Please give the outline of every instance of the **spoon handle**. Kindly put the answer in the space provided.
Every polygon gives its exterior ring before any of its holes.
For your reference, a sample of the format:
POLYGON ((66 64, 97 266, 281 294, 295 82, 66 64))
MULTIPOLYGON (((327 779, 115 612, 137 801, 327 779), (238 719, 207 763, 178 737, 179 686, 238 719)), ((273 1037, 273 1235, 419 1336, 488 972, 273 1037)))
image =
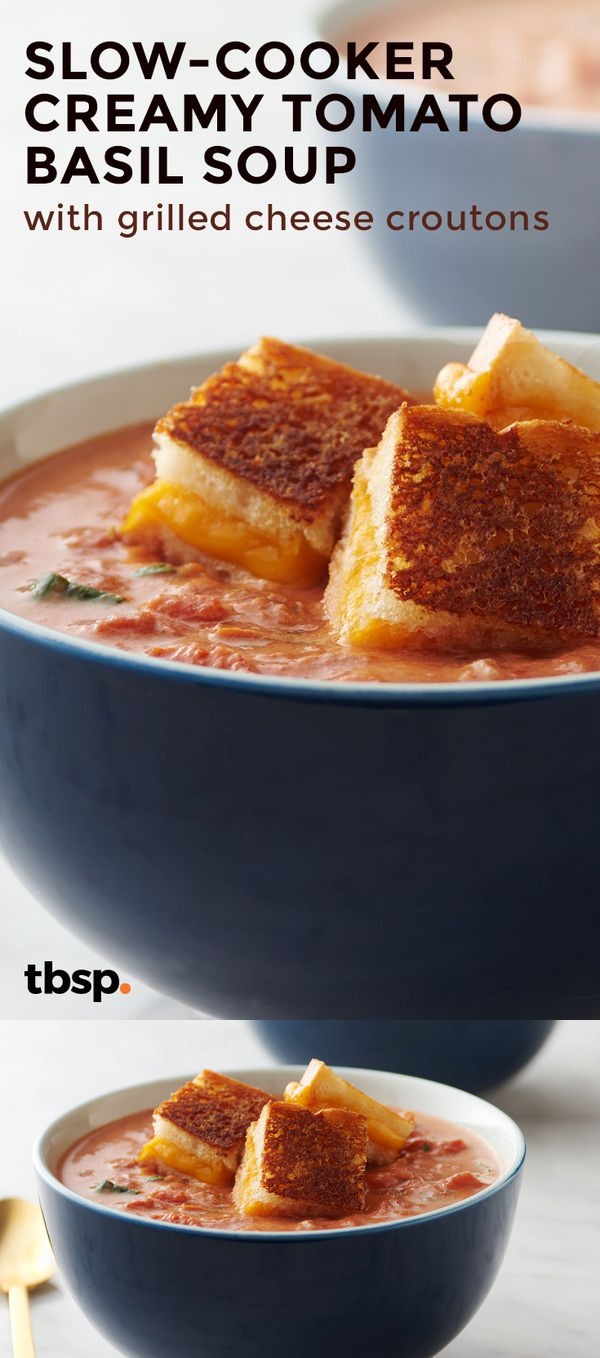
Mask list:
POLYGON ((9 1291, 9 1304, 12 1344, 14 1358, 35 1358, 35 1351, 30 1319, 29 1299, 27 1289, 22 1286, 12 1286, 9 1291))

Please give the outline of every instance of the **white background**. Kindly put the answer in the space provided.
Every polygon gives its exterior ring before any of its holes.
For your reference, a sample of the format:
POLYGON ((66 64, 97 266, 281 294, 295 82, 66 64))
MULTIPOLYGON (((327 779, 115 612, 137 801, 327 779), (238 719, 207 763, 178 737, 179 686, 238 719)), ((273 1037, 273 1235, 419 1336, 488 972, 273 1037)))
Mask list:
MULTIPOLYGON (((315 36, 310 18, 320 7, 316 0, 296 0, 293 6, 270 0, 219 0, 219 4, 185 0, 104 0, 102 6, 83 5, 77 0, 27 0, 27 5, 11 7, 10 21, 4 23, 0 65, 3 112, 3 180, 7 187, 2 225, 5 246, 2 288, 0 401, 8 402, 82 375, 165 356, 244 342, 266 331, 290 338, 341 333, 382 333, 412 319, 407 309, 387 290, 362 243, 336 233, 253 236, 242 229, 221 235, 157 236, 129 241, 107 234, 30 235, 23 224, 22 208, 85 199, 114 213, 115 207, 182 199, 181 188, 78 187, 26 186, 25 151, 28 135, 22 111, 28 98, 47 89, 60 94, 64 89, 57 78, 42 83, 25 78, 25 46, 33 40, 72 40, 74 57, 84 57, 95 43, 111 39, 173 42, 185 38, 193 49, 206 54, 225 41, 297 40, 302 35, 315 36)), ((187 166, 183 196, 191 207, 213 209, 229 198, 234 207, 274 201, 291 208, 340 207, 343 192, 316 186, 291 187, 284 178, 261 188, 207 186, 198 172, 194 137, 162 135, 159 140, 177 143, 176 154, 187 166)), ((242 83, 266 94, 255 140, 275 145, 281 136, 280 85, 252 79, 242 83)), ((112 87, 147 99, 153 86, 132 76, 112 87)), ((215 85, 210 76, 189 74, 178 86, 205 93, 215 85)), ((103 95, 112 84, 89 80, 68 87, 103 95)), ((86 146, 116 143, 123 138, 87 133, 86 146)), ((57 150, 80 139, 52 134, 57 150)), ((236 134, 211 135, 206 141, 229 144, 236 134)), ((303 77, 288 86, 293 92, 303 88, 303 77)), ((176 104, 173 84, 164 87, 176 104)))
MULTIPOLYGON (((525 1130, 528 1154, 515 1226, 503 1268, 490 1296, 468 1329, 445 1352, 448 1358, 594 1358, 600 1324, 598 1269, 600 1182, 598 1170, 600 1023, 591 1021, 560 1024, 532 1065, 519 1077, 490 1096, 525 1130)), ((0 1126, 0 1195, 36 1196, 30 1159, 32 1142, 45 1125, 74 1104, 121 1085, 202 1068, 268 1063, 249 1024, 207 1020, 199 1022, 121 1024, 53 1023, 0 1024, 3 1087, 19 1091, 0 1126)), ((56 1282, 33 1297, 33 1318, 39 1358, 108 1358, 113 1351, 94 1331, 56 1282)), ((0 1353, 9 1353, 7 1307, 0 1296, 0 1353)))

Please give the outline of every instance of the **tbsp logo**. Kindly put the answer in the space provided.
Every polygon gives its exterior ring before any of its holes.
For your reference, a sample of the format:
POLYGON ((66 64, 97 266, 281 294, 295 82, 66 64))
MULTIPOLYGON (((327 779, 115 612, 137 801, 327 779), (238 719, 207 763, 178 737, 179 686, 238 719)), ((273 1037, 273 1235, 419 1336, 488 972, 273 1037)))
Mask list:
POLYGON ((128 982, 122 982, 117 972, 111 969, 75 969, 72 974, 61 968, 55 968, 52 961, 46 960, 41 967, 33 963, 27 965, 24 971, 28 993, 35 995, 63 995, 69 992, 80 995, 91 995, 94 1003, 100 1003, 104 997, 119 992, 124 995, 130 994, 131 986, 128 982))

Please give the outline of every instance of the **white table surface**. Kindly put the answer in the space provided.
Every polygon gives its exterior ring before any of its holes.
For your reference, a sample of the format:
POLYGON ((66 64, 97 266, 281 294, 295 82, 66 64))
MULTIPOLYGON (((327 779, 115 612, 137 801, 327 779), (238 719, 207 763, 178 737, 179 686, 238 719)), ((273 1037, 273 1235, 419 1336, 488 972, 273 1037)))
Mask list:
MULTIPOLYGON (((191 169, 184 195, 177 190, 136 190, 24 187, 25 127, 21 112, 26 99, 47 86, 23 78, 25 45, 34 39, 72 40, 74 53, 85 54, 94 43, 107 39, 176 40, 184 37, 209 53, 225 40, 295 40, 318 7, 318 0, 298 0, 289 8, 274 0, 224 0, 190 6, 189 0, 105 0, 100 10, 73 0, 28 0, 27 6, 13 6, 6 18, 0 50, 0 151, 3 167, 4 208, 0 216, 2 303, 0 310, 0 407, 39 391, 106 370, 219 346, 239 347, 264 332, 290 339, 338 334, 392 333, 407 328, 415 318, 400 298, 388 290, 361 239, 314 232, 252 236, 240 229, 226 236, 157 236, 127 241, 113 235, 31 235, 23 225, 22 208, 58 201, 87 201, 107 209, 184 198, 193 206, 272 201, 286 208, 340 207, 337 190, 293 186, 281 179, 258 190, 208 188, 191 169)), ((109 951, 101 959, 52 921, 18 881, 0 855, 0 899, 4 918, 11 922, 0 937, 0 1017, 110 1017, 171 1016, 186 1012, 136 983, 126 1001, 119 995, 95 1007, 86 997, 29 996, 22 974, 26 963, 49 958, 66 968, 115 965, 109 951)), ((258 140, 276 139, 273 85, 258 140)), ((140 87, 133 78, 125 87, 137 93, 140 87)), ((54 78, 47 87, 62 92, 54 78)))
MULTIPOLYGON (((594 1358, 600 1326, 600 1177, 598 1173, 598 1146, 600 1130, 600 1021, 564 1021, 554 1032, 545 1048, 523 1074, 490 1097, 523 1126, 528 1142, 528 1155, 515 1227, 500 1276, 490 1296, 468 1329, 446 1350, 448 1358, 594 1358)), ((87 1022, 5 1022, 0 1026, 2 1090, 19 1089, 10 1117, 0 1117, 0 1195, 35 1196, 30 1157, 31 1143, 43 1126, 70 1106, 117 1085, 199 1068, 268 1062, 250 1026, 240 1021, 106 1022, 92 1030, 87 1022)), ((33 1296, 33 1320, 39 1358, 107 1358, 114 1351, 96 1334, 57 1281, 33 1296)), ((0 1296, 0 1355, 10 1353, 7 1308, 0 1296)))
POLYGON ((77 939, 50 916, 39 902, 33 898, 0 854, 0 910, 5 923, 0 933, 0 1019, 90 1019, 173 1019, 194 1014, 190 1008, 158 994, 116 965, 108 950, 103 956, 77 939), (131 992, 125 996, 119 992, 104 997, 101 1003, 94 1003, 89 995, 32 995, 28 991, 24 975, 25 966, 34 963, 39 966, 47 959, 71 974, 76 968, 118 970, 122 980, 131 983, 131 992))

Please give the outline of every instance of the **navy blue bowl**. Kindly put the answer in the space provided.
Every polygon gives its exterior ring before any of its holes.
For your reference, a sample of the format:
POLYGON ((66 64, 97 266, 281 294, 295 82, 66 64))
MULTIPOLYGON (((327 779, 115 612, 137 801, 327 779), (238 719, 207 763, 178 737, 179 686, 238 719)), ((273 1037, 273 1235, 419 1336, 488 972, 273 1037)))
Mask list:
MULTIPOLYGON (((62 1186, 54 1172, 61 1155, 84 1132, 118 1116, 152 1106, 180 1082, 166 1080, 105 1096, 69 1113, 53 1124, 39 1141, 35 1156, 40 1201, 54 1252, 65 1285, 95 1327, 122 1352, 142 1358, 200 1358, 282 1358, 329 1358, 332 1352, 360 1358, 375 1345, 386 1344, 396 1358, 430 1358, 448 1344, 479 1308, 499 1269, 513 1222, 524 1155, 523 1134, 503 1113, 468 1094, 405 1077, 353 1070, 342 1071, 376 1097, 441 1115, 479 1130, 496 1146, 506 1169, 497 1184, 455 1207, 386 1225, 290 1234, 205 1230, 140 1220, 91 1203, 62 1186)), ((299 1073, 298 1067, 279 1070, 233 1072, 276 1092, 299 1073)))
POLYGON ((269 1051, 281 1061, 300 1063, 309 1051, 330 1065, 347 1065, 352 1061, 365 1068, 394 1069, 477 1093, 490 1089, 518 1072, 530 1061, 546 1040, 554 1024, 553 1020, 529 1019, 379 1020, 260 1020, 254 1026, 269 1051))
MULTIPOLYGON (((600 913, 597 906, 600 854, 596 807, 600 773, 600 675, 569 675, 541 681, 395 686, 297 681, 198 669, 82 642, 3 612, 0 616, 0 831, 5 850, 17 871, 53 913, 124 972, 211 1013, 241 1018, 514 1016, 600 1014, 600 913)), ((0 420, 1 466, 98 432, 109 422, 133 421, 164 406, 224 360, 219 354, 118 375, 31 403, 0 420)), ((437 335, 420 338, 321 344, 332 355, 423 388, 446 358, 467 357, 475 336, 437 335)), ((584 341, 563 338, 559 345, 567 357, 579 356, 584 341)))

